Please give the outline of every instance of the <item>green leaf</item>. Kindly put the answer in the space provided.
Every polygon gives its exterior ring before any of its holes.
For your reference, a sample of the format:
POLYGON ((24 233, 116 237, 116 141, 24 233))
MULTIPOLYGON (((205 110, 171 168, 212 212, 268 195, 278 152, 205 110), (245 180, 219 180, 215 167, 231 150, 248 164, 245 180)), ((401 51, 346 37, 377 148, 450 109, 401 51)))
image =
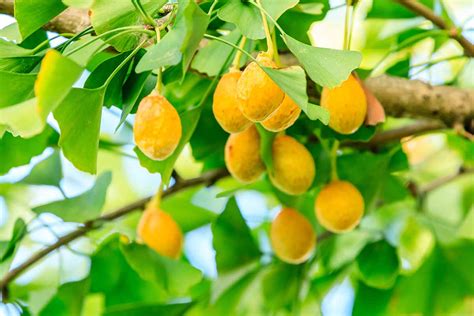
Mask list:
POLYGON ((14 9, 15 17, 18 23, 19 29, 23 39, 34 33, 38 29, 48 22, 53 18, 67 8, 60 0, 50 0, 46 1, 38 0, 15 0, 14 5, 14 9))
POLYGON ((135 243, 126 245, 122 243, 121 249, 127 261, 134 270, 145 280, 162 285, 169 294, 174 295, 186 295, 192 287, 200 282, 202 278, 202 273, 188 263, 182 261, 174 260, 161 256, 153 250, 143 245, 139 245, 135 243))
MULTIPOLYGON (((191 66, 194 69, 211 77, 218 75, 225 64, 225 62, 229 56, 229 55, 234 53, 234 48, 226 44, 216 40, 212 40, 204 47, 199 50, 193 60, 191 66)), ((229 42, 237 45, 241 36, 238 30, 234 30, 227 35, 220 37, 229 42)))
POLYGON ((380 289, 373 288, 366 285, 362 282, 358 282, 357 287, 352 314, 354 316, 381 315, 388 315, 386 310, 393 294, 393 289, 384 290, 380 289))
POLYGON ((294 66, 282 69, 274 69, 266 67, 262 68, 283 91, 290 96, 290 97, 306 114, 311 120, 321 120, 323 124, 328 124, 329 120, 329 112, 325 109, 314 104, 308 103, 308 97, 306 91, 306 76, 304 70, 298 66, 294 66))
POLYGON ((94 1, 95 0, 62 0, 63 3, 68 6, 76 8, 86 9, 91 7, 94 1))
MULTIPOLYGON (((41 60, 41 56, 26 56, 24 57, 18 57, 6 58, 0 59, 0 71, 7 71, 11 73, 23 73, 27 74, 33 71, 37 66, 41 60)), ((33 97, 33 90, 28 90, 29 97, 33 97)), ((24 98, 27 96, 23 95, 20 97, 24 98)), ((28 74, 32 76, 37 74, 28 74)))
POLYGON ((55 150, 51 155, 34 166, 29 175, 28 175, 20 181, 23 183, 33 185, 47 185, 59 187, 60 186, 60 182, 63 176, 61 163, 61 159, 59 151, 55 150))
POLYGON ((12 235, 9 241, 1 242, 0 245, 0 264, 11 258, 14 254, 18 246, 18 244, 27 233, 27 226, 23 220, 20 218, 15 221, 13 230, 12 235))
MULTIPOLYGON (((112 72, 129 56, 130 52, 124 52, 106 60, 100 64, 91 72, 84 85, 84 89, 97 89, 103 87, 106 83, 112 72)), ((103 105, 107 107, 114 105, 118 107, 122 107, 122 88, 131 62, 127 62, 113 78, 107 86, 105 92, 103 105)))
POLYGON ((300 62, 312 80, 321 86, 331 88, 338 86, 349 77, 352 71, 358 67, 362 59, 362 55, 358 52, 352 51, 347 51, 324 48, 320 48, 311 46, 298 41, 290 36, 285 34, 283 37, 288 47, 300 62))
POLYGON ((176 17, 176 21, 170 32, 160 41, 148 50, 148 51, 138 64, 136 70, 138 73, 152 70, 166 66, 177 65, 183 59, 183 75, 186 73, 192 58, 207 28, 209 21, 209 16, 203 12, 200 8, 194 1, 184 0, 180 0, 178 4, 179 9, 176 17))
MULTIPOLYGON (((222 20, 235 24, 243 35, 251 39, 261 39, 265 37, 261 15, 259 9, 255 6, 245 1, 235 0, 230 0, 218 11, 218 17, 222 20)), ((284 12, 293 7, 299 2, 296 0, 280 1, 262 0, 261 4, 274 20, 277 20, 284 12)))
MULTIPOLYGON (((256 283, 259 270, 253 270, 246 274, 238 280, 223 292, 211 306, 205 311, 205 315, 213 316, 230 315, 236 311, 238 311, 240 306, 238 305, 245 305, 242 303, 242 299, 245 295, 247 291, 251 290, 252 285, 256 283)), ((251 299, 246 303, 248 304, 256 298, 250 298, 251 299)), ((241 313, 245 315, 247 313, 241 313)))
POLYGON ((163 200, 162 201, 160 207, 165 211, 170 214, 184 232, 188 232, 211 222, 217 217, 217 214, 204 208, 194 205, 192 199, 199 188, 194 188, 179 192, 163 200))
POLYGON ((24 47, 19 46, 14 43, 0 38, 0 58, 22 57, 25 56, 32 54, 32 50, 23 48, 24 47))
POLYGON ((472 241, 467 243, 460 243, 449 248, 442 248, 436 247, 433 251, 431 255, 413 275, 401 277, 398 283, 391 301, 390 306, 393 312, 400 314, 437 315, 454 315, 459 309, 474 292, 474 281, 472 271, 472 263, 474 259, 474 249, 472 241))
MULTIPOLYGON (((128 115, 137 109, 139 103, 143 97, 151 92, 148 87, 152 82, 151 89, 154 89, 154 84, 156 80, 150 77, 151 71, 141 73, 137 73, 133 70, 127 79, 122 88, 123 103, 121 116, 120 121, 116 128, 117 131, 125 121, 128 115)), ((143 54, 139 51, 133 65, 132 69, 134 69, 139 61, 143 54)))
MULTIPOLYGON (((141 16, 130 0, 125 0, 115 1, 112 6, 110 0, 95 0, 91 8, 91 22, 95 32, 99 35, 112 30, 123 27, 143 25, 143 22, 141 16)), ((121 52, 131 50, 137 46, 142 37, 143 33, 127 33, 117 37, 110 41, 110 44, 116 49, 121 52)), ((146 12, 152 16, 168 1, 164 0, 142 0, 141 3, 146 12)), ((119 33, 112 33, 111 36, 117 35, 119 33)))
POLYGON ((90 273, 91 285, 90 292, 100 294, 104 296, 105 304, 105 310, 121 309, 127 306, 146 303, 153 304, 159 304, 170 299, 163 289, 163 285, 147 281, 141 278, 133 268, 129 264, 120 248, 118 234, 114 234, 105 240, 91 257, 91 266, 90 273))
POLYGON ((260 257, 260 252, 256 243, 251 234, 250 230, 240 212, 235 198, 230 198, 225 209, 212 225, 213 241, 213 246, 216 252, 216 261, 218 272, 224 272, 232 270, 256 260, 260 257))
POLYGON ((0 123, 8 126, 8 130, 14 134, 24 137, 31 137, 41 132, 45 126, 47 117, 61 102, 67 95, 75 82, 82 73, 82 68, 55 50, 50 50, 46 55, 42 61, 40 71, 34 85, 35 97, 24 102, 6 108, 0 109, 0 123))
POLYGON ((58 289, 56 294, 42 310, 39 315, 42 316, 54 315, 61 316, 81 316, 82 314, 83 301, 89 289, 89 279, 84 279, 84 280, 62 284, 58 289))
POLYGON ((269 171, 273 170, 273 160, 272 156, 273 144, 274 138, 275 138, 277 134, 266 130, 264 127, 259 124, 256 125, 256 126, 260 136, 260 155, 266 167, 269 171))
POLYGON ((471 204, 471 209, 470 209, 468 214, 467 215, 464 219, 462 224, 460 226, 458 231, 458 235, 463 238, 472 239, 470 240, 474 239, 474 208, 471 204))
POLYGON ((384 289, 391 288, 395 283, 399 270, 400 263, 395 248, 383 240, 366 245, 359 255, 356 260, 360 274, 361 280, 365 282, 368 286, 384 289))
POLYGON ((366 232, 358 230, 356 230, 343 234, 335 235, 330 238, 325 240, 319 244, 319 248, 322 264, 329 271, 335 271, 348 264, 352 263, 357 256, 371 238, 370 234, 366 232))
POLYGON ((338 172, 341 179, 349 181, 358 188, 362 195, 365 203, 365 211, 367 212, 374 208, 378 199, 383 191, 384 186, 387 180, 389 162, 390 158, 390 154, 374 154, 367 152, 360 153, 354 153, 340 156, 337 161, 338 172), (367 172, 367 170, 377 170, 377 172, 367 172))
POLYGON ((168 184, 176 161, 182 150, 187 143, 191 137, 198 123, 202 108, 195 108, 185 112, 180 115, 182 127, 182 136, 179 144, 174 153, 168 158, 162 161, 156 161, 152 160, 146 157, 136 146, 134 150, 137 155, 141 166, 146 168, 149 172, 154 173, 160 173, 162 180, 164 184, 168 184))
POLYGON ((0 109, 22 102, 31 98, 34 94, 33 88, 38 74, 25 74, 17 73, 6 71, 0 71, 0 85, 2 88, 2 93, 0 93, 0 109))
POLYGON ((18 136, 14 136, 7 132, 0 139, 0 158, 0 175, 7 173, 11 168, 28 164, 32 158, 42 153, 48 146, 56 144, 58 139, 58 135, 51 127, 47 126, 43 131, 43 132, 31 138, 25 139, 18 136))
POLYGON ((330 8, 329 0, 324 0, 312 1, 310 0, 309 3, 302 3, 305 1, 302 1, 292 9, 285 12, 278 21, 280 26, 285 32, 285 33, 298 40, 309 45, 311 43, 310 38, 308 35, 312 24, 316 22, 324 19, 330 8), (293 22, 298 21, 298 24, 293 22))
POLYGON ((111 182, 112 176, 111 172, 105 172, 98 177, 93 187, 80 195, 75 197, 53 202, 33 208, 32 211, 37 214, 46 213, 53 213, 67 222, 84 222, 95 218, 99 216, 105 203, 107 189, 111 182))
POLYGON ((137 304, 126 304, 123 306, 120 305, 107 309, 103 315, 106 316, 132 316, 155 315, 178 316, 184 315, 189 308, 194 304, 190 303, 160 304, 135 303, 137 304))
POLYGON ((54 117, 58 121, 61 133, 59 144, 63 151, 65 157, 72 162, 75 167, 83 171, 95 174, 97 169, 97 158, 99 142, 100 126, 102 110, 102 105, 105 93, 105 88, 95 89, 85 89, 73 88, 68 95, 54 112, 54 117))
POLYGON ((291 304, 298 296, 300 288, 300 283, 303 276, 302 271, 302 266, 280 263, 270 266, 263 278, 263 292, 266 305, 274 311, 291 304))
POLYGON ((405 263, 402 269, 409 272, 414 272, 422 265, 424 261, 430 254, 434 247, 435 243, 434 235, 428 228, 424 227, 413 217, 409 217, 406 221, 404 226, 400 234, 400 239, 398 249, 397 247, 398 254, 405 263))

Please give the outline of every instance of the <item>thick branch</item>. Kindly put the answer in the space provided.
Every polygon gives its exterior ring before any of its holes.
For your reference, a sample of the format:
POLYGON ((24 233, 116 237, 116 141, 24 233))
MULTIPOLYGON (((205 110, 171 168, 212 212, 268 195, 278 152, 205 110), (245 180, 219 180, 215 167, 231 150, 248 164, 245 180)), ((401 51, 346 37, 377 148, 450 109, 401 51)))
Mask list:
POLYGON ((462 46, 464 50, 464 54, 469 57, 474 57, 474 45, 458 31, 456 27, 452 27, 445 22, 441 17, 436 15, 432 10, 423 4, 416 0, 394 0, 404 6, 418 15, 422 16, 431 22, 439 28, 448 31, 449 36, 454 39, 462 46))
POLYGON ((410 80, 402 78, 384 75, 378 77, 370 78, 365 81, 366 86, 371 90, 381 103, 388 115, 396 117, 418 117, 438 119, 451 127, 456 123, 461 123, 470 131, 472 127, 471 125, 474 118, 474 89, 463 89, 447 86, 433 86, 418 80, 410 80))
POLYGON ((375 148, 389 143, 398 141, 406 137, 422 134, 427 132, 439 130, 447 127, 442 123, 438 121, 429 121, 423 120, 406 126, 391 130, 385 131, 376 135, 368 142, 357 142, 353 141, 349 142, 345 142, 341 144, 343 147, 366 148, 375 148))
MULTIPOLYGON (((97 218, 84 223, 82 226, 58 239, 56 242, 34 254, 31 257, 21 264, 7 273, 0 282, 0 292, 5 295, 8 284, 29 268, 52 252, 71 242, 76 239, 85 235, 91 231, 100 228, 104 223, 109 222, 138 210, 143 209, 146 204, 151 198, 147 197, 125 206, 113 212, 105 214, 97 218)), ((228 172, 223 169, 203 174, 199 177, 193 179, 185 180, 178 182, 163 193, 162 197, 166 197, 187 188, 199 185, 210 185, 214 183, 218 180, 227 176, 228 172)))

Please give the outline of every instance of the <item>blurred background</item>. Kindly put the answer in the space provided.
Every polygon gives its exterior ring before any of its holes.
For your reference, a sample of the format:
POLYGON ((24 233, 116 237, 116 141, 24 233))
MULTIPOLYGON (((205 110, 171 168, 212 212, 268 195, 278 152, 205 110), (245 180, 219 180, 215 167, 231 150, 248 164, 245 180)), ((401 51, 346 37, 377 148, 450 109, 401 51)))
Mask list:
MULTIPOLYGON (((392 48, 398 34, 415 26, 429 25, 423 18, 388 20, 364 19, 373 2, 363 0, 356 12, 352 49, 363 52, 362 68, 371 69, 375 67, 374 74, 380 74, 407 58, 411 66, 409 76, 435 85, 455 82, 460 87, 474 87, 474 66, 472 60, 458 57, 463 55, 460 47, 449 41, 437 48, 436 39, 426 37, 408 50, 402 50, 385 58, 392 48)), ((51 150, 47 150, 27 165, 10 170, 6 175, 0 176, 0 240, 9 240, 15 220, 19 215, 28 222, 30 233, 23 242, 11 266, 16 266, 37 250, 55 241, 58 237, 77 227, 75 223, 66 223, 52 214, 44 214, 36 218, 30 208, 52 201, 77 195, 91 188, 96 177, 77 171, 65 158, 61 159, 64 177, 61 183, 62 192, 56 188, 26 185, 11 185, 25 177, 38 162, 55 153, 51 150)), ((104 237, 116 231, 134 238, 139 213, 135 213, 90 234, 88 238, 82 238, 49 256, 16 280, 22 291, 34 291, 35 299, 31 302, 42 302, 41 297, 49 298, 56 285, 81 279, 88 275, 90 266, 89 256, 104 237)), ((467 175, 438 188, 430 193, 425 202, 426 213, 433 218, 435 236, 428 234, 420 248, 432 247, 434 237, 449 244, 449 239, 458 236, 474 239, 474 214, 473 209, 474 179, 467 175)), ((421 186, 457 172, 462 165, 474 159, 472 151, 467 153, 457 150, 453 143, 459 141, 452 134, 441 132, 403 140, 403 150, 408 156, 410 169, 397 175, 421 186)), ((108 170, 113 172, 112 182, 108 190, 105 210, 112 210, 145 196, 153 194, 159 185, 160 178, 141 167, 133 152, 133 146, 118 148, 102 148, 99 152, 98 175, 108 170)), ((235 196, 245 219, 251 228, 259 227, 275 216, 281 207, 275 198, 254 190, 240 190, 235 196)), ((186 234, 185 253, 191 263, 212 278, 217 276, 210 227, 204 226, 186 234)), ((313 23, 310 31, 314 46, 337 48, 342 47, 343 25, 345 10, 344 1, 331 1, 331 9, 324 20, 313 23)), ((332 316, 351 315, 354 303, 354 288, 347 278, 332 286, 322 300, 321 311, 323 315, 332 316)), ((197 188, 192 201, 195 206, 218 213, 224 208, 227 198, 215 198, 216 194, 238 186, 235 182, 229 179, 212 188, 197 188)), ((101 139, 118 143, 132 143, 131 124, 125 124, 119 131, 113 132, 120 119, 120 112, 117 108, 103 109, 101 139)), ((465 36, 474 42, 474 13, 472 0, 451 0, 444 2, 456 24, 462 27, 465 36)), ((183 178, 191 178, 199 174, 203 164, 194 161, 190 147, 186 147, 177 164, 177 170, 183 178)), ((383 129, 388 129, 403 125, 411 120, 389 118, 383 129)), ((0 15, 0 36, 15 20, 8 16, 0 15)), ((469 304, 461 306, 458 315, 474 315, 474 302, 471 297, 469 304)), ((15 315, 19 312, 11 305, 0 305, 0 315, 15 315)), ((361 226, 370 228, 374 222, 384 220, 375 216, 367 216, 361 226)), ((262 233, 259 237, 264 251, 270 252, 268 241, 262 233)), ((403 269, 410 270, 410 262, 402 262, 403 269)), ((50 118, 49 122, 53 127, 58 128, 54 119, 50 118)), ((175 202, 167 207, 179 207, 179 200, 175 202)), ((393 226, 393 234, 399 233, 399 228, 393 226)), ((128 118, 129 123, 133 123, 133 115, 128 118)), ((56 38, 58 44, 65 39, 56 38)))

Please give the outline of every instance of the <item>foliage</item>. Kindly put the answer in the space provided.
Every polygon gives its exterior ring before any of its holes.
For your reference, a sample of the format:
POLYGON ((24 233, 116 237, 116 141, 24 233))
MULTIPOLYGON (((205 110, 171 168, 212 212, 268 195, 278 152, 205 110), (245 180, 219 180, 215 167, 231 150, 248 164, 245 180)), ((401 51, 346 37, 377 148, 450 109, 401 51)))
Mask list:
MULTIPOLYGON (((429 140, 410 150, 406 140, 376 143, 377 135, 418 122, 416 120, 392 118, 377 126, 362 126, 351 135, 342 135, 329 128, 330 112, 319 105, 321 90, 339 87, 356 70, 361 78, 383 73, 414 80, 428 74, 434 82, 458 86, 474 86, 462 76, 472 61, 446 60, 453 73, 445 78, 432 61, 417 66, 419 54, 446 58, 446 52, 464 53, 446 31, 430 28, 416 13, 393 1, 362 1, 355 7, 365 16, 363 36, 354 31, 354 50, 321 47, 310 31, 314 22, 332 19, 327 15, 343 8, 331 8, 328 0, 273 1, 269 0, 190 1, 15 0, 15 24, 0 31, 0 280, 9 275, 12 267, 26 261, 33 253, 76 231, 80 233, 44 260, 33 263, 28 277, 1 284, 2 298, 29 315, 300 315, 323 313, 335 287, 345 287, 354 293, 352 315, 431 315, 472 313, 474 246, 473 175, 461 175, 448 184, 432 186, 433 181, 473 168, 474 143, 453 130, 443 130, 407 141, 429 140), (288 195, 275 187, 270 176, 274 168, 272 143, 277 135, 256 123, 261 142, 259 154, 267 172, 253 183, 241 184, 225 173, 224 148, 228 137, 212 115, 212 97, 219 78, 233 66, 242 70, 261 51, 276 49, 283 56, 292 55, 300 66, 260 67, 267 76, 303 110, 295 124, 283 132, 307 148, 316 166, 316 174, 309 189, 301 195, 288 195), (133 142, 134 115, 143 97, 159 92, 173 105, 180 117, 183 133, 175 152, 164 160, 150 160, 133 142), (352 183, 365 200, 364 216, 357 229, 342 234, 329 234, 321 225, 314 211, 314 201, 323 187, 336 178, 352 183), (185 235, 184 257, 173 260, 142 244, 136 233, 137 220, 150 192, 164 190, 160 208, 171 215, 185 235), (302 264, 287 264, 273 254, 269 239, 270 225, 281 206, 295 208, 317 233, 315 252, 302 264), (62 34, 59 42, 40 28, 69 7, 90 10, 91 27, 76 34, 62 34), (267 38, 263 21, 267 21, 274 39, 267 38)), ((442 17, 452 24, 446 1, 422 1, 428 8, 442 11, 442 17)), ((296 174, 297 163, 290 161, 289 174, 296 174)), ((10 305, 0 306, 0 314, 10 305)))

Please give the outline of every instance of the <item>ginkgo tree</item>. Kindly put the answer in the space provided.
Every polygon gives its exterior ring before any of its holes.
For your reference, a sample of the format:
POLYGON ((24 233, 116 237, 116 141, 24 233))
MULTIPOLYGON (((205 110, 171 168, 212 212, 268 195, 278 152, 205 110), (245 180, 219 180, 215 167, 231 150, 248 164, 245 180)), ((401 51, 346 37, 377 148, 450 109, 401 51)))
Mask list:
POLYGON ((473 168, 474 96, 472 76, 474 49, 446 0, 357 1, 299 0, 176 0, 2 0, 0 12, 14 16, 16 22, 0 30, 0 213, 0 287, 3 313, 36 315, 315 315, 325 312, 324 302, 339 285, 353 292, 352 315, 472 314, 474 247, 473 168), (336 11, 344 12, 337 31, 343 39, 339 47, 321 47, 313 35, 313 23, 327 20, 336 11), (450 78, 437 69, 439 65, 450 65, 450 78), (354 29, 363 22, 365 38, 354 29), (420 63, 420 54, 433 56, 420 63))

